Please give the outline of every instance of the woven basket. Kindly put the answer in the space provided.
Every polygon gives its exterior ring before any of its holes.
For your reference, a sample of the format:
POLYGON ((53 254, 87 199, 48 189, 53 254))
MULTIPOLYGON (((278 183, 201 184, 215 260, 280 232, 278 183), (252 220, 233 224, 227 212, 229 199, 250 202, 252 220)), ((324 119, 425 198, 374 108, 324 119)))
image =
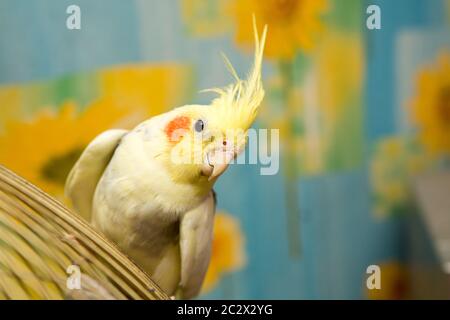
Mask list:
POLYGON ((0 165, 0 299, 168 299, 167 295, 138 267, 113 244, 90 226, 87 222, 50 196, 20 177, 0 165))

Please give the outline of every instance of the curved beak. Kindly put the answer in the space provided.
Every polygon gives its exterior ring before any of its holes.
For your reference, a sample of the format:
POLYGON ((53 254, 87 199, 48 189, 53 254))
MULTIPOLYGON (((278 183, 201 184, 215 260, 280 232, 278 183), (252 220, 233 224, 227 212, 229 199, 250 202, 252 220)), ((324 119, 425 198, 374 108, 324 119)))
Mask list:
POLYGON ((222 149, 215 149, 210 151, 206 154, 202 168, 202 174, 208 177, 209 182, 210 181, 216 178, 222 174, 227 168, 231 161, 236 157, 236 153, 233 151, 222 149))

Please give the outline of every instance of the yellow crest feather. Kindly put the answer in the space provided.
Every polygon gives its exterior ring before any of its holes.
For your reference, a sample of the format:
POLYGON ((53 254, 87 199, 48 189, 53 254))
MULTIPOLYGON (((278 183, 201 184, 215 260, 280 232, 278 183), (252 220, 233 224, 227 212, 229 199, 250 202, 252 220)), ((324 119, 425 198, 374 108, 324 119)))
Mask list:
POLYGON ((253 15, 253 24, 255 39, 255 50, 254 61, 252 69, 248 75, 247 80, 240 79, 228 58, 222 53, 226 65, 236 82, 224 88, 215 88, 204 90, 217 93, 219 95, 212 103, 212 107, 217 108, 218 115, 221 122, 226 124, 228 128, 238 128, 246 130, 251 126, 256 117, 259 106, 264 97, 264 91, 261 79, 261 71, 265 41, 267 32, 267 25, 264 27, 261 39, 259 37, 255 18, 253 15))

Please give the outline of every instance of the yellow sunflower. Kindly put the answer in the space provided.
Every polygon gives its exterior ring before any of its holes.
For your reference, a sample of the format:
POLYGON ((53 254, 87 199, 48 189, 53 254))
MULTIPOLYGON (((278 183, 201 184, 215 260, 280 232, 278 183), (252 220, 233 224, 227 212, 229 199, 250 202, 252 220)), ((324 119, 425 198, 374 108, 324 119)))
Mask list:
POLYGON ((252 14, 255 14, 258 26, 262 30, 263 25, 267 24, 269 29, 266 43, 265 56, 274 58, 289 59, 293 58, 297 50, 310 51, 314 46, 316 37, 321 33, 323 26, 320 19, 321 15, 325 13, 328 7, 328 0, 234 0, 229 8, 232 15, 235 18, 237 26, 236 40, 239 44, 253 46, 254 38, 252 24, 252 14))
POLYGON ((15 117, 19 117, 21 113, 20 102, 21 98, 20 94, 20 90, 15 86, 10 86, 0 90, 0 133, 4 128, 6 120, 15 117))
POLYGON ((211 261, 202 288, 202 292, 205 293, 218 284, 221 276, 225 273, 236 271, 244 266, 246 259, 244 245, 244 236, 241 230, 238 220, 232 216, 223 212, 218 212, 215 217, 213 237, 211 261))
POLYGON ((123 120, 128 113, 126 109, 119 109, 104 103, 96 103, 80 115, 76 113, 76 107, 74 103, 68 102, 61 106, 60 111, 56 113, 46 109, 41 110, 31 121, 12 121, 6 124, 6 134, 0 137, 0 163, 18 173, 47 192, 57 196, 61 194, 65 179, 70 169, 81 153, 83 149, 97 134, 106 129, 120 125, 118 120, 123 120))
POLYGON ((444 51, 437 59, 435 64, 420 71, 417 80, 417 93, 412 103, 413 113, 413 122, 417 125, 420 143, 433 155, 450 155, 450 54, 444 51))
MULTIPOLYGON (((176 106, 187 99, 186 94, 186 77, 188 69, 175 66, 155 66, 149 67, 128 66, 121 68, 117 68, 101 71, 98 77, 98 86, 99 98, 84 107, 81 113, 74 102, 68 101, 59 106, 58 111, 43 106, 29 119, 23 119, 11 118, 3 125, 3 129, 0 133, 0 163, 21 175, 47 192, 57 197, 62 197, 65 180, 71 168, 87 144, 97 135, 103 131, 113 128, 130 128, 149 117, 176 106)), ((30 88, 19 88, 25 96, 28 90, 35 90, 32 84, 30 88)), ((0 104, 12 102, 8 94, 8 100, 0 100, 0 104)), ((7 91, 12 92, 9 87, 7 91)))
POLYGON ((313 69, 316 73, 313 81, 317 87, 317 94, 319 102, 319 106, 325 119, 323 119, 333 126, 343 115, 343 109, 350 104, 354 103, 360 93, 363 86, 364 74, 364 52, 362 38, 357 34, 354 35, 336 32, 329 32, 323 39, 314 58, 314 64, 313 69))
POLYGON ((371 165, 371 183, 374 196, 375 205, 374 212, 379 217, 384 217, 391 214, 400 213, 405 207, 410 199, 409 188, 409 184, 412 177, 420 172, 425 170, 429 161, 426 156, 409 150, 407 143, 400 137, 391 136, 384 139, 377 145, 371 165))

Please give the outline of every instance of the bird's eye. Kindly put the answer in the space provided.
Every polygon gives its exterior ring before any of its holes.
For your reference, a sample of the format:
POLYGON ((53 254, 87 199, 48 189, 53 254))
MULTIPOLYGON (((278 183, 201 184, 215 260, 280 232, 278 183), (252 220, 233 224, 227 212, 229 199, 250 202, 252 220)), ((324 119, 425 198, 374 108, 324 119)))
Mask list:
POLYGON ((195 122, 194 128, 196 132, 202 132, 204 129, 205 125, 203 121, 203 120, 200 119, 195 122))

